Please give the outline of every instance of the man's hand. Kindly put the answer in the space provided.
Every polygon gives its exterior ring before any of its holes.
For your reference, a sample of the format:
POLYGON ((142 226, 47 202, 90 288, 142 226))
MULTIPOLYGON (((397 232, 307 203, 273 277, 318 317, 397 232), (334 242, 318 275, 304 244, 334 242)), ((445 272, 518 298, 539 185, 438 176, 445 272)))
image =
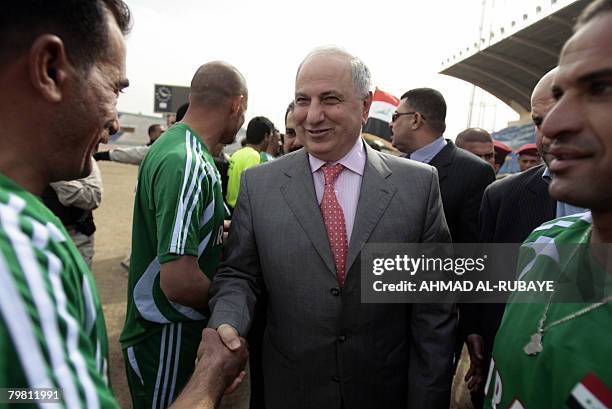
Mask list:
POLYGON ((110 161, 110 155, 109 151, 103 151, 99 152, 95 152, 93 155, 93 158, 97 161, 103 160, 104 161, 110 161))
POLYGON ((465 376, 465 381, 468 382, 468 389, 473 392, 477 390, 483 381, 484 373, 483 341, 481 336, 477 334, 471 334, 467 337, 466 342, 470 358, 470 366, 465 376))
POLYGON ((237 351, 241 345, 241 341, 239 336, 237 330, 228 324, 221 324, 217 329, 217 333, 227 348, 232 351, 237 351))
POLYGON ((227 241, 231 224, 231 220, 224 220, 223 223, 223 243, 227 243, 227 241))
POLYGON ((238 336, 239 347, 232 351, 227 348, 216 331, 207 327, 202 333, 202 340, 198 349, 196 367, 194 373, 176 402, 172 405, 172 409, 191 409, 195 408, 206 409, 217 408, 223 394, 232 392, 238 387, 245 377, 244 368, 248 358, 248 353, 246 341, 238 336))
MULTIPOLYGON (((202 365, 206 365, 208 370, 218 377, 224 379, 225 393, 231 393, 240 385, 246 374, 243 370, 245 366, 248 355, 247 343, 243 338, 237 337, 238 347, 232 350, 228 350, 224 344, 219 334, 214 329, 206 328, 202 334, 202 340, 198 349, 198 367, 202 365)), ((231 328, 228 324, 224 324, 226 327, 231 328)))

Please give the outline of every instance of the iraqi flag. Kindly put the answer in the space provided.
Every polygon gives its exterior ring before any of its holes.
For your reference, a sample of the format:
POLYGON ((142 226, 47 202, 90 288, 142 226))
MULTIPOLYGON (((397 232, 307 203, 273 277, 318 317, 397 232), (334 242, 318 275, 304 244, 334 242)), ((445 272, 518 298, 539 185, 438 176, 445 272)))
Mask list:
POLYGON ((572 390, 570 396, 566 403, 570 409, 581 409, 585 408, 592 409, 612 409, 612 389, 611 389, 592 373, 588 373, 572 390))
POLYGON ((368 119, 363 129, 363 133, 374 135, 389 141, 391 140, 391 133, 390 126, 391 118, 393 114, 400 102, 398 98, 388 93, 376 88, 373 97, 373 101, 370 108, 368 119))

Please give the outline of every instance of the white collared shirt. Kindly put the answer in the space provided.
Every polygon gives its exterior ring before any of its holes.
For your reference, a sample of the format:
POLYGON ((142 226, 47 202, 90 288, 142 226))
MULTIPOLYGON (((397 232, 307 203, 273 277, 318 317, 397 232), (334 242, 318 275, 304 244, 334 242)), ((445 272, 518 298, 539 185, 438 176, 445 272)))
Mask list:
MULTIPOLYGON (((348 243, 350 243, 360 192, 362 179, 366 161, 366 154, 362 139, 360 136, 351 150, 342 158, 338 161, 331 164, 341 163, 345 168, 344 170, 337 178, 334 185, 336 196, 344 214, 348 243)), ((313 175, 314 185, 318 203, 320 204, 322 200, 325 186, 324 175, 321 167, 327 163, 309 154, 308 154, 311 171, 313 175)))

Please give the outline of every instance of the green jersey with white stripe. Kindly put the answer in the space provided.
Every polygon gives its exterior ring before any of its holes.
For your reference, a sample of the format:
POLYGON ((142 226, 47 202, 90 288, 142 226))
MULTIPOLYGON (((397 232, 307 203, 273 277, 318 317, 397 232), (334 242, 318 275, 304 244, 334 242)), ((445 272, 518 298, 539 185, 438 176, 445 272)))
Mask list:
POLYGON ((162 329, 160 324, 177 322, 201 322, 207 320, 207 311, 198 310, 173 302, 167 298, 161 289, 159 280, 160 264, 177 259, 183 255, 197 256, 200 268, 211 280, 221 255, 225 207, 222 199, 220 175, 209 152, 198 136, 186 124, 178 123, 173 126, 159 138, 146 155, 140 167, 134 209, 132 239, 132 248, 128 287, 128 302, 126 320, 120 339, 123 349, 136 344, 162 329))
MULTIPOLYGON (((582 303, 551 303, 545 317, 541 352, 535 355, 527 355, 523 349, 530 341, 532 335, 537 332, 538 324, 544 313, 548 295, 532 303, 508 303, 499 331, 495 339, 492 361, 485 387, 485 408, 527 408, 604 407, 600 406, 581 406, 576 403, 593 400, 593 385, 607 385, 608 392, 612 386, 612 367, 610 363, 610 341, 612 337, 612 304, 603 305, 582 315, 575 314, 593 305, 582 303), (550 328, 546 326, 567 317, 571 318, 550 328)), ((599 264, 589 255, 588 248, 592 227, 591 212, 552 220, 535 229, 521 247, 518 263, 518 278, 526 280, 556 280, 555 295, 563 289, 561 276, 574 278, 588 273, 605 274, 599 264)), ((521 295, 513 293, 512 299, 521 295)))
MULTIPOLYGON (((7 388, 61 388, 65 408, 113 408, 118 407, 108 384, 108 342, 99 296, 91 273, 60 221, 43 204, 40 199, 26 191, 0 173, 0 386, 7 388)), ((23 407, 36 407, 33 403, 23 407)))

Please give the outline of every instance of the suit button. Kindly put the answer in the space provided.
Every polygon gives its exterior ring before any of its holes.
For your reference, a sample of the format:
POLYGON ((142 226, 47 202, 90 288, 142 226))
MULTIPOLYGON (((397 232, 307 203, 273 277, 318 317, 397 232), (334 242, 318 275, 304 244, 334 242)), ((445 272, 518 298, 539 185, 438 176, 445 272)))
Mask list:
POLYGON ((338 376, 334 376, 333 375, 332 380, 337 383, 340 382, 340 378, 338 376))
POLYGON ((336 288, 333 288, 330 290, 332 295, 335 296, 339 296, 340 294, 340 290, 336 288))
POLYGON ((347 338, 345 335, 341 335, 338 337, 338 341, 341 342, 345 342, 347 338))

